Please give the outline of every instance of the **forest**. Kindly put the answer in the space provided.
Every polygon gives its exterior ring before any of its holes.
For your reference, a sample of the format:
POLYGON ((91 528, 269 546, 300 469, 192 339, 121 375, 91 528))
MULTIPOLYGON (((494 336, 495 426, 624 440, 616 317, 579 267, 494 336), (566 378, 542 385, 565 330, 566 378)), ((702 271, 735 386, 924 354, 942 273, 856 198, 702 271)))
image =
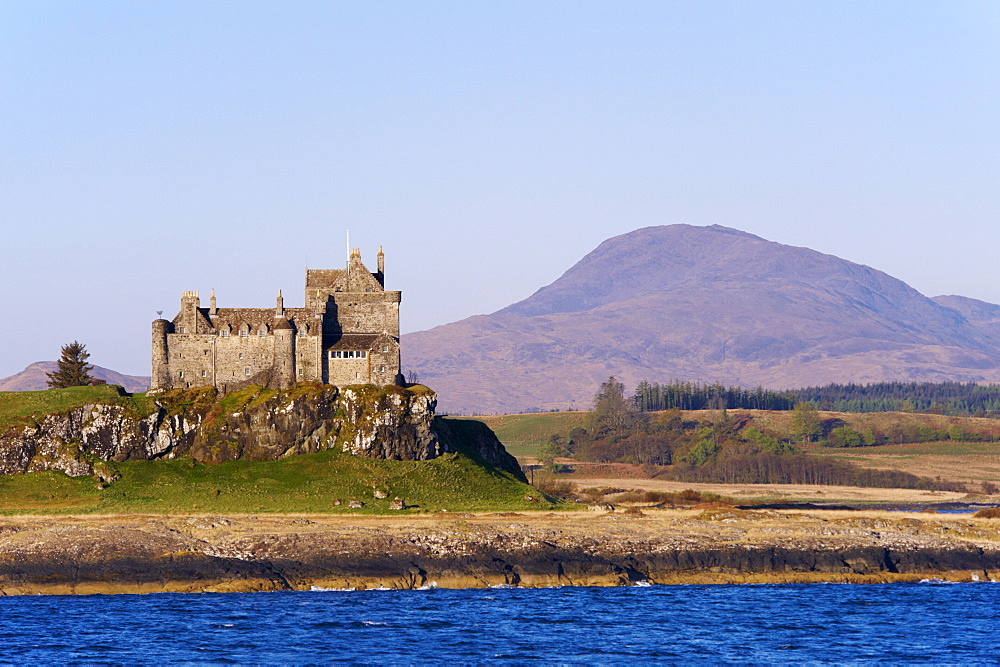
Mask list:
POLYGON ((686 416, 678 406, 655 412, 639 410, 635 401, 625 396, 624 385, 612 377, 601 385, 587 427, 576 427, 565 436, 553 435, 539 452, 539 460, 555 472, 560 469, 555 459, 566 457, 589 462, 620 462, 652 467, 671 466, 659 472, 679 481, 711 481, 729 483, 785 483, 850 485, 876 487, 957 490, 953 485, 901 472, 861 468, 847 462, 805 454, 801 446, 864 447, 899 441, 958 440, 980 439, 984 436, 957 428, 939 429, 917 426, 900 426, 889 433, 868 429, 859 432, 835 418, 823 419, 814 402, 798 402, 792 409, 790 433, 779 434, 757 426, 749 414, 732 415, 724 405, 701 418, 686 416))
POLYGON ((975 383, 947 382, 938 383, 888 382, 865 384, 836 384, 787 390, 749 389, 741 387, 678 381, 662 384, 643 381, 636 387, 632 400, 636 409, 642 412, 653 412, 677 408, 682 410, 729 409, 792 410, 797 403, 811 402, 822 410, 854 413, 899 411, 960 416, 1000 416, 1000 385, 980 385, 975 383))

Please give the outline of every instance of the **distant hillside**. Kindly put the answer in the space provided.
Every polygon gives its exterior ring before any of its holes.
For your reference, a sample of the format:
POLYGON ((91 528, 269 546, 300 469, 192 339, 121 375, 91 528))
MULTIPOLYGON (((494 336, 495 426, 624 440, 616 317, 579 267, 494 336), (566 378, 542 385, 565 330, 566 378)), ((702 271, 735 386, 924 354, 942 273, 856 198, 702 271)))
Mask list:
MULTIPOLYGON (((34 391, 48 389, 46 373, 55 371, 57 366, 55 361, 39 361, 31 364, 22 371, 14 375, 0 379, 0 391, 34 391)), ((109 384, 115 384, 123 386, 125 390, 131 393, 147 391, 150 384, 150 376, 134 376, 124 375, 112 370, 98 366, 94 366, 90 373, 92 377, 104 380, 109 384)))
POLYGON ((730 228, 675 225, 645 228, 607 240, 555 281, 526 299, 501 310, 403 337, 404 368, 412 369, 439 394, 442 411, 508 413, 533 408, 588 408, 596 388, 611 374, 621 377, 630 391, 638 381, 680 379, 782 389, 840 382, 911 381, 1000 381, 1000 306, 956 296, 929 298, 883 272, 805 248, 787 246, 730 228))

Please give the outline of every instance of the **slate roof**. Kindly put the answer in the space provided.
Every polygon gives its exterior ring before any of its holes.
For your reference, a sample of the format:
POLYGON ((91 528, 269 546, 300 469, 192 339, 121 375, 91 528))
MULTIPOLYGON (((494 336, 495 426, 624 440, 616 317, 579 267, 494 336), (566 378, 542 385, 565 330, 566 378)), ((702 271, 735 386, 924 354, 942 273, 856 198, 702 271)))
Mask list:
POLYGON ((334 343, 324 348, 327 350, 373 350, 383 334, 344 334, 334 343))

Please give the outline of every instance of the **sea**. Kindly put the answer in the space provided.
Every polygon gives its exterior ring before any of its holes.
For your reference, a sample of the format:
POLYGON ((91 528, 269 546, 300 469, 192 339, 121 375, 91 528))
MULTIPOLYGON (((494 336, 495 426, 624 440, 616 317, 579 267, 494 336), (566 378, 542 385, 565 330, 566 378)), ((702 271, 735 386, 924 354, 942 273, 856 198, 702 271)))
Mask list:
POLYGON ((921 583, 880 585, 815 584, 795 585, 647 585, 613 588, 572 587, 541 589, 500 588, 467 590, 315 590, 306 592, 60 596, 16 596, 0 598, 0 663, 215 663, 219 664, 356 663, 559 663, 563 664, 692 663, 901 663, 1000 664, 1000 585, 992 583, 952 584, 930 580, 921 583))

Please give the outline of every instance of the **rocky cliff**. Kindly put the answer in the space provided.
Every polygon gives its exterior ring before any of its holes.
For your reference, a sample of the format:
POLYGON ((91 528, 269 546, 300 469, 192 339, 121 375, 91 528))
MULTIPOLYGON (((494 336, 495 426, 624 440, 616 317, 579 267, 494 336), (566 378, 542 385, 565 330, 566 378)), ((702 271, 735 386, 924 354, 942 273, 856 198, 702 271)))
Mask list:
MULTIPOLYGON (((293 455, 334 449, 358 456, 394 460, 429 460, 463 445, 439 438, 434 426, 435 393, 424 387, 412 388, 361 386, 340 389, 327 385, 302 384, 284 391, 253 387, 221 397, 213 388, 168 391, 150 395, 146 405, 128 400, 89 403, 66 411, 37 417, 31 424, 13 427, 0 434, 0 475, 59 469, 71 476, 102 474, 102 463, 187 457, 211 464, 232 460, 272 461, 293 455)), ((520 474, 519 467, 490 432, 483 442, 473 442, 472 449, 494 466, 520 474)))

